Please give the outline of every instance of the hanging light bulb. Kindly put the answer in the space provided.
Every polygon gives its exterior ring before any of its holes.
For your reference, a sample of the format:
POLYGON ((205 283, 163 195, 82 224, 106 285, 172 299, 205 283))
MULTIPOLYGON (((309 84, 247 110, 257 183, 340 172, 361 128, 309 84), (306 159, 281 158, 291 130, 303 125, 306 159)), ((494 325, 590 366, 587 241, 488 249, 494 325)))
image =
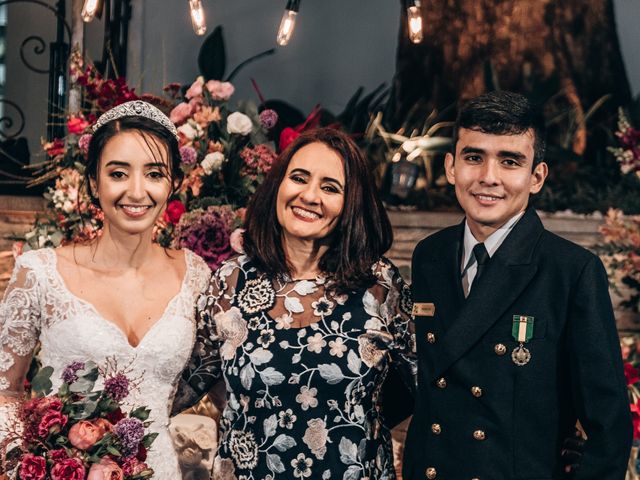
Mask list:
POLYGON ((92 21, 96 15, 100 7, 100 0, 84 0, 83 7, 81 13, 81 17, 83 21, 88 23, 92 21))
POLYGON ((420 4, 420 0, 412 0, 414 1, 409 1, 407 9, 408 27, 409 37, 412 42, 417 44, 421 42, 423 38, 423 28, 420 4))
POLYGON ((201 0, 189 0, 190 16, 191 14, 192 25, 194 32, 198 35, 204 35, 207 29, 206 21, 202 4, 201 0))
POLYGON ((277 44, 281 46, 287 45, 293 32, 295 25, 296 17, 299 10, 300 0, 288 0, 286 8, 282 18, 277 36, 277 44))

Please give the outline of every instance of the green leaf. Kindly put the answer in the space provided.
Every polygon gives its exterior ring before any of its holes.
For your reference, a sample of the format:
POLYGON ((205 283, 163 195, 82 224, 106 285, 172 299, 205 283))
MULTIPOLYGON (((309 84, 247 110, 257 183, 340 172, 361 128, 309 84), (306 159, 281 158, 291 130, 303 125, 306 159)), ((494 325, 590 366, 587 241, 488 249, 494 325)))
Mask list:
POLYGON ((142 443, 144 447, 148 449, 155 440, 159 433, 155 432, 146 435, 143 438, 142 443))
POLYGON ((111 455, 118 456, 118 457, 122 455, 121 454, 119 450, 112 446, 107 446, 107 452, 111 454, 111 455))
POLYGON ((82 377, 72 384, 69 387, 70 392, 86 394, 91 392, 95 385, 95 381, 82 377))
POLYGON ((52 387, 51 376, 53 372, 53 367, 48 366, 39 370, 33 378, 31 384, 32 391, 40 396, 44 396, 49 395, 52 391, 52 387))
POLYGON ((144 407, 140 407, 135 409, 131 412, 129 416, 133 418, 136 418, 142 421, 144 421, 148 419, 150 412, 150 410, 144 407))

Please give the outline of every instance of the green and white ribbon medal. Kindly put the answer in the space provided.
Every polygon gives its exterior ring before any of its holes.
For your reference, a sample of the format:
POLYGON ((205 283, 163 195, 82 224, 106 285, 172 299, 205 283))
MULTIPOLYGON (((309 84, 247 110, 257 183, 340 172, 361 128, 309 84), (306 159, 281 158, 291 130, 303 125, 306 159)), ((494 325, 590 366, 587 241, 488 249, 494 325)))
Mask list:
POLYGON ((512 335, 515 341, 519 342, 519 346, 514 349, 511 356, 514 363, 518 366, 524 366, 531 360, 531 352, 523 345, 526 343, 533 337, 534 317, 521 315, 514 315, 513 318, 512 335))

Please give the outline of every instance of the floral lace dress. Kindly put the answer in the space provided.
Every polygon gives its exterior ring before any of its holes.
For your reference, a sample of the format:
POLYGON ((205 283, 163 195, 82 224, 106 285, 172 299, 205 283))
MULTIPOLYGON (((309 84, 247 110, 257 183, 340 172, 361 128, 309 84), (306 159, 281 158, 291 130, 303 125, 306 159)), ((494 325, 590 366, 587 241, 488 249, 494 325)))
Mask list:
POLYGON ((331 294, 330 281, 323 278, 295 281, 284 279, 272 281, 259 273, 247 255, 225 263, 213 277, 207 294, 198 299, 198 333, 194 353, 184 375, 180 395, 183 399, 206 392, 218 380, 225 379, 228 401, 221 417, 219 448, 214 467, 214 478, 221 480, 314 479, 395 479, 389 431, 382 424, 379 401, 380 388, 390 366, 395 366, 412 389, 416 370, 414 339, 410 322, 411 304, 409 291, 394 266, 384 259, 372 267, 378 282, 368 289, 343 295, 331 294))
POLYGON ((175 480, 181 478, 178 462, 168 430, 170 408, 180 375, 187 364, 194 342, 196 330, 194 308, 197 296, 205 290, 211 275, 210 270, 201 258, 185 249, 186 273, 180 290, 169 302, 163 314, 135 347, 131 346, 126 337, 118 327, 101 316, 91 304, 73 295, 67 288, 57 270, 57 258, 54 249, 44 249, 25 253, 17 259, 14 271, 0 308, 0 395, 5 401, 0 400, 0 442, 3 437, 3 426, 7 427, 9 418, 15 415, 16 402, 7 403, 6 399, 17 398, 36 343, 40 342, 39 357, 43 365, 54 367, 52 378, 54 392, 61 385, 60 372, 73 361, 92 361, 103 366, 107 358, 115 358, 119 365, 126 368, 130 378, 137 379, 138 387, 130 392, 124 403, 131 406, 146 406, 151 409, 151 430, 159 433, 149 452, 147 462, 155 471, 154 480, 175 480))

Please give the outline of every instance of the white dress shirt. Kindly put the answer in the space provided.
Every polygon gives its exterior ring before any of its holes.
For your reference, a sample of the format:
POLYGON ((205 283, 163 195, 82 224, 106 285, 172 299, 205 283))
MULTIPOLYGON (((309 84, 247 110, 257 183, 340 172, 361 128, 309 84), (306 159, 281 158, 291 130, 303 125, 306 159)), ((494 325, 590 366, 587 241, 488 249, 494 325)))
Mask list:
MULTIPOLYGON (((465 221, 463 248, 463 252, 461 266, 462 286, 465 297, 469 294, 472 284, 477 272, 477 262, 473 254, 473 249, 476 244, 481 243, 473 235, 468 225, 467 221, 465 221)), ((509 234, 515 225, 523 215, 524 211, 513 217, 493 233, 487 237, 483 243, 490 257, 492 257, 509 234)))

